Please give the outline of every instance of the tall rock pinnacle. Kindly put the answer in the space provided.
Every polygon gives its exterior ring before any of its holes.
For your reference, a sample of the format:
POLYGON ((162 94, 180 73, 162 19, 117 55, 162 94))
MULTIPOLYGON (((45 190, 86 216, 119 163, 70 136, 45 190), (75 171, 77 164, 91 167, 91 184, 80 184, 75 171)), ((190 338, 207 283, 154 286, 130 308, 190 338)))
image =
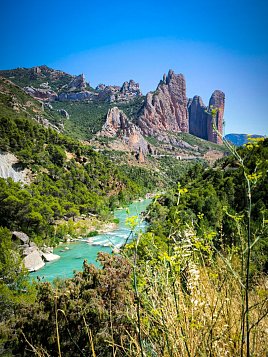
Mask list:
POLYGON ((189 132, 194 135, 204 139, 207 139, 208 136, 207 131, 207 115, 206 111, 207 107, 204 104, 200 96, 194 96, 193 99, 192 99, 188 101, 189 123, 189 132))
POLYGON ((144 134, 153 136, 162 131, 183 132, 188 132, 189 128, 188 123, 187 100, 186 95, 186 85, 184 77, 182 74, 175 74, 171 69, 166 77, 164 74, 163 80, 159 83, 156 91, 153 93, 151 92, 147 94, 145 104, 142 110, 142 112, 138 120, 138 124, 141 128, 144 134))
MULTIPOLYGON (((217 111, 215 119, 215 125, 218 132, 222 135, 223 133, 223 119, 225 103, 225 95, 222 91, 218 90, 215 90, 212 95, 209 102, 209 108, 214 107, 212 108, 217 108, 217 111)), ((208 127, 207 128, 208 135, 207 140, 214 142, 218 144, 222 144, 222 139, 213 128, 213 119, 212 117, 209 113, 207 123, 208 127)))
POLYGON ((188 103, 189 123, 189 130, 190 134, 197 136, 204 139, 218 144, 222 144, 222 140, 218 133, 223 134, 223 120, 225 101, 225 94, 219 90, 215 90, 212 95, 209 102, 209 106, 207 107, 204 105, 202 100, 199 96, 195 96, 193 99, 189 99, 188 103), (216 108, 217 111, 214 124, 213 121, 212 115, 208 113, 210 113, 211 108, 216 108), (217 130, 214 129, 214 125, 215 124, 217 130))

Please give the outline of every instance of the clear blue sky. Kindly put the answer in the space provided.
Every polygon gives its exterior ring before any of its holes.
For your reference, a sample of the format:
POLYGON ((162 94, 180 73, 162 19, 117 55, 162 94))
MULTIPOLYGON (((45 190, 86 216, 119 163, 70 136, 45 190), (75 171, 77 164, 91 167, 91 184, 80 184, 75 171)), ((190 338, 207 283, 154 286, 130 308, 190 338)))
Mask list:
POLYGON ((213 90, 220 89, 226 93, 226 132, 268 134, 267 106, 268 82, 268 0, 181 1, 159 0, 108 1, 84 0, 68 1, 36 0, 12 1, 2 0, 0 7, 1 14, 0 31, 1 35, 0 48, 0 69, 7 69, 21 67, 29 67, 43 64, 75 74, 84 73, 94 87, 101 82, 107 84, 119 84, 131 78, 139 82, 143 93, 154 89, 164 73, 171 67, 176 73, 183 73, 186 78, 188 97, 199 94, 206 104, 213 90))

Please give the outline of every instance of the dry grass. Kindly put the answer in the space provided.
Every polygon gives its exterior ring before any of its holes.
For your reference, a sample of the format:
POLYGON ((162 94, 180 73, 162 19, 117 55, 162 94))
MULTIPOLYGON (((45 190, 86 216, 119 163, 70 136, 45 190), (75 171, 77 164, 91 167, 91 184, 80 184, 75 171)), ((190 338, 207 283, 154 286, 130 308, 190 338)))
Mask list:
MULTIPOLYGON (((228 356, 240 356, 246 353, 245 341, 242 341, 242 312, 243 290, 240 283, 222 262, 218 261, 216 267, 207 267, 191 264, 182 278, 175 276, 169 263, 164 262, 156 268, 147 265, 140 278, 142 287, 141 298, 141 326, 144 354, 146 356, 213 356, 217 357, 228 356)), ((250 302, 250 323, 251 331, 250 336, 251 356, 258 357, 267 356, 268 346, 268 320, 267 316, 268 308, 267 302, 268 294, 267 286, 265 286, 265 278, 260 277, 249 292, 250 302)), ((132 342, 133 348, 129 355, 135 356, 141 355, 138 341, 132 342)))

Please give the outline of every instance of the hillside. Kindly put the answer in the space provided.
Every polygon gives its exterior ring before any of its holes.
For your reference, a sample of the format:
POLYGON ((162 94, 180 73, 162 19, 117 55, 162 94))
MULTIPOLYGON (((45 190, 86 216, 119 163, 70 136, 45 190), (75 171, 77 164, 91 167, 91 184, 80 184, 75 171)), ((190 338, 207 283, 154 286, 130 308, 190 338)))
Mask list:
MULTIPOLYGON (((56 91, 69 83, 69 82, 75 77, 62 71, 52 69, 44 65, 43 66, 28 68, 19 68, 11 70, 0 70, 0 75, 8 79, 13 82, 17 85, 23 88, 24 87, 32 86, 35 87, 40 87, 40 85, 42 89, 42 84, 47 83, 47 85, 51 87, 52 90, 56 91)), ((43 88, 47 88, 44 85, 43 88)))
MULTIPOLYGON (((84 145, 60 133, 58 127, 52 124, 51 109, 44 109, 43 105, 6 79, 0 78, 0 133, 1 167, 0 172, 7 178, 6 172, 21 173, 27 168, 31 184, 27 186, 7 180, 1 179, 1 204, 1 225, 10 229, 22 230, 33 236, 46 237, 53 227, 54 220, 88 214, 97 214, 104 218, 109 217, 110 212, 113 208, 145 193, 150 189, 151 185, 155 186, 157 178, 151 179, 148 170, 144 170, 145 180, 140 182, 137 176, 135 181, 129 177, 127 171, 123 171, 100 153, 95 152, 89 145, 84 145), (39 123, 47 124, 46 126, 39 123)), ((61 119, 58 113, 52 120, 61 119)))
MULTIPOLYGON (((98 257, 101 269, 84 262, 83 271, 76 273, 74 277, 54 286, 48 283, 37 283, 37 294, 32 297, 28 291, 27 297, 31 302, 22 301, 17 304, 9 324, 2 328, 5 334, 5 348, 14 353, 43 351, 47 355, 55 355, 60 350, 63 355, 86 355, 107 356, 114 354, 122 357, 127 355, 170 356, 229 355, 234 356, 247 355, 264 356, 267 350, 266 330, 268 326, 267 291, 267 202, 267 180, 268 138, 253 142, 241 150, 233 151, 233 156, 223 159, 212 169, 198 164, 183 174, 180 182, 164 195, 155 197, 146 215, 149 225, 147 233, 141 234, 118 254, 110 255, 101 252, 98 257)), ((133 216, 129 223, 135 226, 137 220, 133 216)))
MULTIPOLYGON (((188 99, 186 95, 186 83, 182 74, 176 74, 171 70, 160 81, 155 91, 149 93, 144 97, 139 88, 139 84, 133 80, 125 81, 121 86, 100 84, 94 89, 90 87, 83 74, 76 76, 72 76, 63 72, 43 66, 0 71, 0 75, 4 76, 20 86, 30 95, 46 104, 47 108, 65 113, 65 126, 62 130, 76 138, 86 140, 90 139, 101 130, 109 110, 115 106, 125 113, 129 121, 133 123, 140 131, 142 135, 152 137, 159 141, 174 147, 180 147, 173 134, 182 133, 187 133, 215 143, 221 144, 221 139, 212 127, 212 117, 210 111, 211 105, 217 109, 216 117, 217 129, 222 133, 225 94, 218 90, 213 92, 208 106, 204 105, 200 97, 188 99), (197 102, 196 98, 200 98, 197 102)), ((120 138, 120 133, 116 136, 120 138)))

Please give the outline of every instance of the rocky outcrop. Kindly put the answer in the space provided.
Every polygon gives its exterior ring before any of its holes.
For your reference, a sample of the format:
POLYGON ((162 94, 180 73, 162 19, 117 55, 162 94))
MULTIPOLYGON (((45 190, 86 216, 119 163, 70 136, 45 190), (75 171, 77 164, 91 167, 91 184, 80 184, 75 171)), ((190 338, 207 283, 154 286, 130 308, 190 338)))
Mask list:
POLYGON ((64 131, 64 124, 61 122, 57 123, 57 125, 53 124, 47 119, 42 116, 38 115, 36 115, 33 119, 37 121, 40 125, 41 124, 47 128, 49 127, 58 132, 59 134, 63 129, 64 131))
POLYGON ((16 182, 29 183, 30 181, 30 175, 31 173, 29 169, 27 169, 21 170, 18 165, 19 161, 14 155, 10 153, 4 152, 0 150, 0 177, 6 179, 10 177, 11 178, 16 182))
POLYGON ((125 81, 122 86, 118 95, 118 101, 128 101, 138 96, 142 96, 141 89, 140 91, 139 83, 137 83, 133 80, 128 81, 130 82, 125 81))
POLYGON ((207 108, 204 104, 200 96, 194 96, 193 99, 189 99, 187 107, 188 107, 189 119, 189 132, 193 135, 197 136, 204 139, 207 139, 208 135, 207 130, 207 111, 206 113, 207 108))
POLYGON ((176 74, 170 69, 168 76, 164 75, 158 86, 156 91, 153 93, 151 92, 147 94, 145 104, 142 110, 142 112, 138 120, 138 124, 144 134, 152 136, 156 136, 164 131, 179 132, 188 132, 188 114, 187 109, 186 86, 185 80, 182 74, 176 74))
POLYGON ((134 99, 135 97, 142 96, 142 94, 138 84, 133 80, 128 81, 125 81, 121 87, 117 86, 107 86, 103 84, 99 84, 96 88, 96 90, 98 93, 98 100, 103 101, 110 102, 108 103, 119 102, 117 103, 124 102, 128 102, 134 99))
POLYGON ((14 231, 12 234, 12 240, 17 243, 17 247, 18 251, 22 257, 22 262, 24 266, 27 270, 31 272, 36 271, 42 268, 45 264, 45 262, 49 262, 57 260, 61 257, 57 254, 53 254, 53 248, 49 247, 44 247, 43 249, 44 251, 40 250, 35 243, 30 241, 29 237, 23 232, 14 231))
POLYGON ((53 91, 50 89, 37 88, 30 86, 29 87, 25 87, 23 88, 26 93, 30 95, 34 98, 36 99, 40 99, 43 101, 53 101, 57 99, 57 93, 53 91))
POLYGON ((62 109, 59 109, 58 111, 60 115, 67 119, 69 119, 69 114, 66 110, 62 109))
POLYGON ((86 91, 76 92, 64 92, 59 94, 58 99, 60 101, 79 101, 90 100, 90 101, 96 98, 96 94, 90 91, 88 91, 84 90, 86 91))
POLYGON ((71 92, 74 91, 84 91, 87 87, 87 85, 84 74, 81 74, 72 79, 67 88, 67 91, 71 92))
POLYGON ((103 136, 112 138, 116 137, 120 139, 129 146, 130 149, 145 154, 148 152, 148 142, 144 138, 139 128, 128 119, 124 112, 117 107, 112 107, 109 111, 107 115, 105 124, 103 126, 101 131, 96 135, 103 136))
POLYGON ((212 142, 219 144, 222 144, 223 125, 224 120, 223 119, 225 103, 225 95, 222 91, 218 90, 215 90, 212 95, 209 102, 209 109, 216 108, 217 110, 216 115, 214 121, 215 121, 213 124, 213 119, 211 114, 208 114, 208 123, 207 121, 208 127, 208 137, 207 139, 212 142), (216 129, 216 130, 214 130, 213 125, 215 125, 216 129), (222 135, 220 137, 217 132, 217 131, 222 135))
POLYGON ((223 120, 225 100, 225 94, 221 91, 215 90, 212 95, 210 99, 208 107, 204 105, 202 100, 199 96, 195 96, 193 99, 189 99, 188 103, 189 121, 189 132, 194 135, 204 139, 218 144, 222 144, 222 140, 220 135, 218 135, 217 131, 222 135, 223 133, 223 120), (217 109, 215 120, 215 123, 213 123, 213 119, 210 113, 213 108, 217 109), (213 130, 215 125, 217 130, 213 130))

